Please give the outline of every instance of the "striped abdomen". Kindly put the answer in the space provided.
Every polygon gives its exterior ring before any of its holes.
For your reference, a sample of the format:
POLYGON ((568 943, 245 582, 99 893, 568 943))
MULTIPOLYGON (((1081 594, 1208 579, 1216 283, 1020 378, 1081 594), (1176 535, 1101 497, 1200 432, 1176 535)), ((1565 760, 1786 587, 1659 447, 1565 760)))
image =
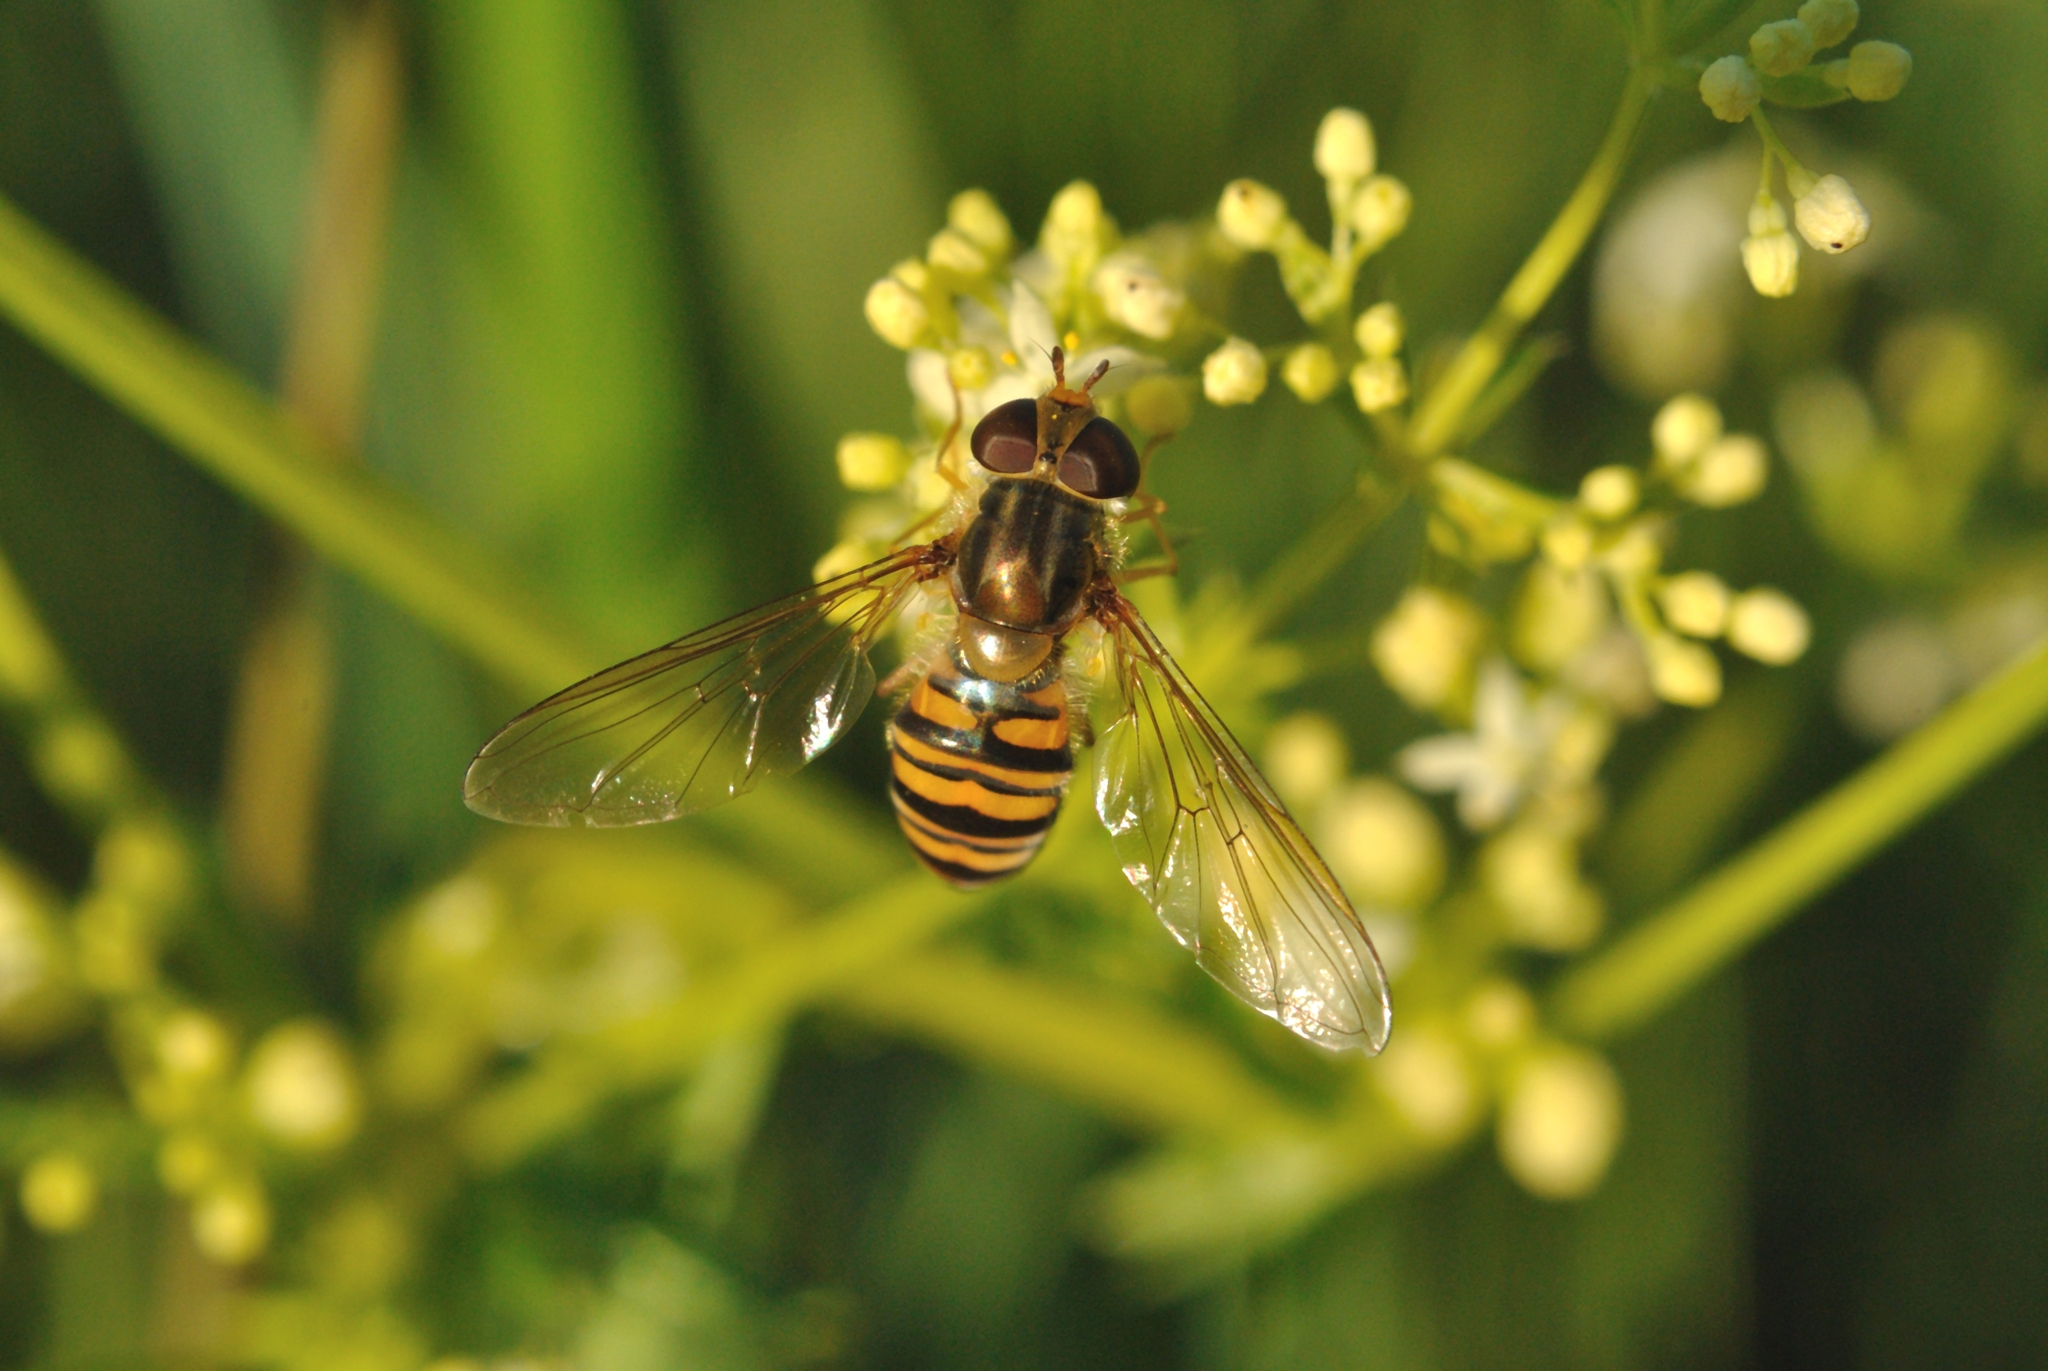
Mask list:
POLYGON ((1035 675, 1013 685, 989 681, 962 672, 957 662, 942 663, 916 685, 890 726, 893 757, 892 798, 901 827, 920 858, 937 874, 956 885, 972 887, 1015 873, 1032 859, 1053 824, 1072 770, 1066 696, 1058 653, 1035 675))

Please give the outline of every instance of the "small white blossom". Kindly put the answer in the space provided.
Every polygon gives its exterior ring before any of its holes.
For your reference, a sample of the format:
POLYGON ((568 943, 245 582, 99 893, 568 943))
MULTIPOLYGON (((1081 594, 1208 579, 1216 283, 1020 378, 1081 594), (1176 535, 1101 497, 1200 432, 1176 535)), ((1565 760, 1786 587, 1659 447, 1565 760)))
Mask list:
POLYGON ((1396 759, 1402 776, 1424 791, 1456 792, 1459 819, 1471 830, 1489 830, 1504 821, 1543 772, 1552 744, 1572 710, 1569 700, 1553 694, 1532 705, 1520 676, 1504 661, 1495 659, 1481 673, 1475 695, 1472 732, 1424 738, 1403 749, 1396 759))
POLYGON ((1336 357, 1328 347, 1320 343, 1302 343, 1291 349, 1284 360, 1281 373, 1283 382, 1292 393, 1305 402, 1316 403, 1327 397, 1343 377, 1336 357))
POLYGON ((1852 95, 1860 101, 1874 102, 1889 100, 1900 93, 1912 73, 1912 57, 1908 50, 1890 42, 1866 41, 1852 48, 1847 59, 1846 84, 1852 95))
POLYGON ((1604 1177, 1619 1142, 1624 1118, 1620 1080, 1605 1059, 1581 1049, 1554 1046, 1533 1055, 1525 1061, 1508 1086, 1498 1121, 1497 1143, 1504 1166, 1517 1181, 1540 1198, 1559 1200, 1578 1198, 1590 1193, 1604 1177))
POLYGON ((1640 496, 1640 479, 1632 468, 1619 465, 1610 465, 1595 469, 1582 479, 1579 492, 1579 502, 1584 509, 1598 519, 1613 521, 1625 518, 1636 509, 1640 496))
POLYGON ((1730 600, 1729 588, 1717 577, 1705 571, 1688 571, 1670 577, 1659 589, 1658 598, 1666 623, 1677 632, 1696 638, 1709 639, 1718 637, 1727 623, 1730 600))
POLYGON ((1420 710, 1439 710, 1462 693, 1486 630, 1486 620, 1477 607, 1462 597, 1432 586, 1415 586, 1406 591, 1396 608, 1373 630, 1369 655, 1387 683, 1409 704, 1420 710))
POLYGON ((925 336, 930 320, 928 306, 919 294, 892 276, 876 281, 868 291, 864 304, 866 317, 874 331, 886 342, 900 349, 909 349, 919 344, 925 336))
POLYGON ((1766 587, 1746 591, 1736 597, 1730 607, 1727 634, 1730 646, 1757 660, 1772 665, 1787 665, 1803 655, 1811 639, 1811 623, 1805 611, 1795 602, 1781 592, 1766 587))
POLYGON ((1862 243, 1869 233, 1870 216, 1848 181, 1835 173, 1821 178, 1795 201, 1794 220, 1801 236, 1815 249, 1832 254, 1848 251, 1862 243))
POLYGON ((1769 76, 1782 77, 1793 75, 1808 65, 1816 50, 1814 33, 1797 18, 1765 24, 1753 33, 1750 40, 1750 59, 1758 70, 1769 76))
POLYGON ((1690 467, 1680 473, 1675 481, 1682 494, 1699 505, 1711 508, 1725 508, 1746 502, 1762 492, 1768 476, 1768 456, 1762 440, 1750 434, 1731 434, 1719 439, 1690 467))
POLYGON ((1403 182, 1389 175, 1375 175, 1365 181, 1351 200, 1348 216, 1362 246, 1368 251, 1375 251, 1402 233, 1412 213, 1412 194, 1403 182))
POLYGON ((1276 191, 1254 180, 1240 179, 1227 184, 1220 198, 1217 211, 1217 223, 1224 236, 1237 245, 1248 250, 1263 250, 1271 247, 1288 217, 1286 202, 1276 191))
POLYGON ((1111 319, 1138 335, 1157 341, 1172 335, 1186 303, 1184 293, 1169 284, 1152 264, 1133 254, 1119 252, 1104 260, 1094 274, 1091 284, 1111 319))
POLYGON ((1399 307, 1390 301, 1382 301, 1363 311, 1354 325, 1354 338, 1368 359, 1389 359, 1400 351, 1405 339, 1405 320, 1399 307))
POLYGON ((1805 0, 1797 12, 1797 19, 1807 27, 1812 36, 1816 50, 1825 50, 1845 40, 1855 28, 1861 17, 1857 0, 1805 0))
POLYGON ((1379 413, 1398 406, 1408 398, 1409 386, 1406 369, 1397 357, 1363 360, 1351 370, 1350 379, 1355 401, 1362 413, 1379 413))
POLYGON ((1203 361, 1202 374, 1204 393, 1211 402, 1220 406, 1250 404, 1259 398, 1267 385, 1267 364, 1260 350, 1248 340, 1233 336, 1203 361))
POLYGON ((1375 170, 1376 154, 1374 135, 1368 118, 1357 110, 1340 107, 1327 112, 1319 126, 1315 141, 1313 159, 1316 171, 1327 180, 1343 183, 1352 183, 1371 175, 1375 170))
POLYGON ((1730 55, 1719 59, 1708 67, 1701 77, 1699 89, 1703 102, 1717 118, 1730 123, 1741 123, 1759 106, 1762 97, 1760 79, 1755 69, 1742 56, 1730 55))
POLYGON ((1773 198, 1754 205, 1749 212, 1749 233, 1740 246, 1746 273, 1758 294, 1770 298, 1784 298, 1796 290, 1798 271, 1798 244, 1787 229, 1783 211, 1773 198))

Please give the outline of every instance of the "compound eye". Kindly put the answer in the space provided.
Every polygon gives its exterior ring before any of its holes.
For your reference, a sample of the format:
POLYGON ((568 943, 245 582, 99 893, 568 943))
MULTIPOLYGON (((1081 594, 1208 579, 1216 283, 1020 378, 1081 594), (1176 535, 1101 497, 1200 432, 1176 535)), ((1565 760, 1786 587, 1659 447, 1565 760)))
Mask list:
POLYGON ((1113 422, 1098 416, 1090 421, 1069 445, 1057 471, 1060 483, 1080 494, 1095 499, 1123 498, 1137 491, 1141 475, 1139 458, 1129 438, 1113 422))
POLYGON ((1000 405, 989 411, 977 424, 970 438, 970 450, 976 461, 988 470, 1004 474, 1017 474, 1031 471, 1038 457, 1038 430, 1037 401, 1022 397, 1000 405))

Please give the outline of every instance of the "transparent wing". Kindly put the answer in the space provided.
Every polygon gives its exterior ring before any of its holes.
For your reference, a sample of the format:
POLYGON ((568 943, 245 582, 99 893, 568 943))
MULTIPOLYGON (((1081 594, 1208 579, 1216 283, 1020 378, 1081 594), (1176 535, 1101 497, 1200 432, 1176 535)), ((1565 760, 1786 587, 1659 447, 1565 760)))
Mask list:
POLYGON ((1199 965, 1246 1002, 1319 1047, 1380 1051, 1391 1027, 1386 975, 1359 919, 1337 882, 1255 766, 1129 602, 1119 596, 1099 613, 1113 640, 1114 720, 1097 735, 1096 805, 1126 873, 1178 941, 1195 951, 1199 965))
POLYGON ((792 773, 830 746, 857 717, 876 688, 868 650, 890 621, 909 589, 943 560, 934 544, 909 549, 719 623, 598 673, 531 708, 506 725, 475 757, 465 777, 465 803, 481 815, 510 822, 551 826, 626 826, 662 821, 707 808, 750 790, 763 776, 792 773))

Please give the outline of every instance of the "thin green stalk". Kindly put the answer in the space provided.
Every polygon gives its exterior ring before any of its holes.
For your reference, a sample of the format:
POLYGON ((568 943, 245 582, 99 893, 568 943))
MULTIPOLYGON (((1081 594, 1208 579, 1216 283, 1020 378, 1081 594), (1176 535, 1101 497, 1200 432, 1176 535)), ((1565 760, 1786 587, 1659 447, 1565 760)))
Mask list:
POLYGON ((1552 998, 1557 1021, 1568 1031, 1594 1038, 1616 1037, 1640 1025, 1781 923, 1813 897, 1945 800, 2048 722, 2048 645, 2042 645, 1977 689, 1600 954, 1565 977, 1552 998))
POLYGON ((604 655, 544 619, 503 587, 508 579, 489 570, 489 561, 394 490, 364 473, 327 461, 315 438, 257 390, 0 198, 0 310, 30 337, 173 447, 507 680, 533 692, 558 688, 602 663, 604 655))
POLYGON ((1520 331, 1535 317, 1577 259, 1610 200, 1655 86, 1645 66, 1633 68, 1602 144, 1568 201, 1510 282, 1485 322, 1465 343, 1419 405, 1408 431, 1408 453, 1417 460, 1439 454, 1459 431, 1465 414, 1500 368, 1520 331))

